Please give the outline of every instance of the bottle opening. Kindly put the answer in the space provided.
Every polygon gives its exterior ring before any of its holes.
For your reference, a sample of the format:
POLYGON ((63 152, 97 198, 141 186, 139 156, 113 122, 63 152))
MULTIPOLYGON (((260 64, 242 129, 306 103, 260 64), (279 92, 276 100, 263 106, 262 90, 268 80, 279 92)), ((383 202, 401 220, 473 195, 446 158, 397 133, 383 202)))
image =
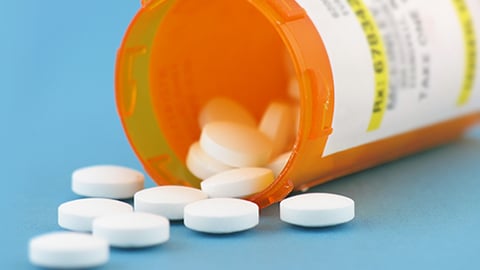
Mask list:
MULTIPOLYGON (((221 0, 202 1, 192 0, 152 0, 143 6, 128 29, 117 58, 116 85, 118 110, 129 140, 149 175, 159 184, 178 184, 199 187, 200 180, 192 175, 184 164, 189 147, 201 136, 198 120, 200 110, 208 101, 216 97, 226 97, 236 101, 248 109, 259 123, 268 104, 273 101, 294 102, 287 88, 297 73, 302 89, 302 110, 302 114, 310 115, 316 113, 312 107, 321 103, 326 95, 315 76, 317 66, 322 65, 330 72, 324 47, 314 27, 304 13, 293 14, 289 5, 295 1, 279 2, 272 7, 269 1, 221 0), (290 55, 298 55, 303 52, 302 61, 296 61, 295 68, 290 55), (290 27, 290 32, 280 27, 290 27), (306 72, 294 72, 301 69, 306 72)), ((277 179, 271 192, 266 190, 252 200, 260 205, 265 206, 286 196, 294 187, 289 179, 277 179)), ((297 155, 299 143, 308 139, 316 139, 318 127, 323 128, 324 122, 312 125, 312 117, 302 116, 304 124, 300 124, 307 128, 297 135, 293 156, 297 155)), ((318 149, 323 144, 319 140, 318 149)), ((316 106, 322 110, 325 106, 316 106)))
POLYGON ((191 143, 198 139, 200 132, 198 123, 199 111, 211 99, 217 97, 228 97, 246 107, 259 121, 268 103, 274 100, 288 100, 286 89, 289 77, 286 66, 284 45, 276 31, 266 19, 248 1, 236 0, 231 1, 217 0, 210 1, 182 0, 174 3, 160 24, 153 43, 149 72, 152 100, 158 122, 167 140, 179 158, 184 159, 191 143))

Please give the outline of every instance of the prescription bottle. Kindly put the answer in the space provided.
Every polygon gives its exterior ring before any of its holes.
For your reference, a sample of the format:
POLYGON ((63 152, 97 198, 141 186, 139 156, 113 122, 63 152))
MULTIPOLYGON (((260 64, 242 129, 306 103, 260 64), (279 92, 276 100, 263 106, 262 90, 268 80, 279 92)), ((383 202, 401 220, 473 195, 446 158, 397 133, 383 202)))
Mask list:
POLYGON ((480 0, 231 0, 143 0, 140 9, 130 25, 118 52, 116 67, 116 98, 119 115, 130 143, 150 176, 159 184, 177 184, 199 187, 199 181, 186 170, 185 157, 189 146, 199 138, 200 130, 197 121, 199 110, 212 97, 227 96, 243 104, 259 118, 269 101, 288 98, 286 87, 292 74, 296 77, 300 90, 300 121, 292 154, 282 173, 266 190, 247 198, 264 207, 282 199, 294 189, 305 190, 311 186, 453 140, 480 119, 480 71, 479 66, 480 0))

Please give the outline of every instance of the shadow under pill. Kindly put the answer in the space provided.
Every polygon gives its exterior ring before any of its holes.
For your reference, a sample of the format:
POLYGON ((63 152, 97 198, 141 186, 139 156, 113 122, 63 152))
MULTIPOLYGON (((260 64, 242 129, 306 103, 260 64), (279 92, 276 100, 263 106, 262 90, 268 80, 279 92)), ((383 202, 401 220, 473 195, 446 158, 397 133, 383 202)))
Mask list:
POLYGON ((271 217, 278 217, 279 215, 279 203, 276 203, 260 210, 260 218, 271 217))
POLYGON ((202 232, 191 230, 189 229, 190 232, 197 237, 209 239, 230 239, 240 237, 244 237, 250 234, 252 234, 255 229, 256 228, 254 228, 246 230, 237 232, 227 233, 212 233, 202 232))
POLYGON ((183 220, 171 220, 169 221, 171 226, 175 226, 176 227, 180 226, 184 226, 184 224, 183 220))
POLYGON ((145 247, 129 247, 125 248, 119 247, 115 247, 111 246, 111 251, 117 253, 128 253, 130 254, 136 252, 147 252, 145 251, 152 252, 159 252, 163 249, 165 249, 168 244, 168 242, 162 244, 149 246, 145 247))
POLYGON ((301 226, 285 223, 285 228, 289 230, 298 232, 307 233, 343 233, 347 231, 352 229, 355 225, 353 221, 347 223, 336 225, 327 226, 321 227, 311 227, 301 226))

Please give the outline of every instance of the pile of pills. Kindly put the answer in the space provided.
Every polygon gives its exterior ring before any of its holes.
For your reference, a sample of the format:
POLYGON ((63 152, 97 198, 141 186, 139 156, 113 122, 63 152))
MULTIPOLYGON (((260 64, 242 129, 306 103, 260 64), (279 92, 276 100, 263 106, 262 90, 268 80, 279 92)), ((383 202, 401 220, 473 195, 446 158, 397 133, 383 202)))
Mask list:
MULTIPOLYGON (((227 98, 215 98, 206 104, 200 114, 199 121, 202 130, 199 140, 191 145, 186 158, 186 164, 192 174, 201 179, 201 189, 183 186, 161 186, 144 189, 144 175, 138 171, 118 166, 94 166, 78 169, 72 173, 72 189, 76 194, 87 197, 63 203, 58 208, 58 225, 68 231, 60 231, 34 237, 29 244, 29 258, 33 265, 56 268, 80 268, 100 266, 109 260, 109 246, 120 248, 137 248, 157 245, 168 242, 170 221, 182 220, 187 228, 200 232, 218 234, 233 233, 254 228, 259 222, 259 208, 256 204, 240 198, 262 191, 270 185, 286 164, 295 134, 295 114, 292 106, 281 102, 273 102, 266 109, 260 123, 241 105, 227 98), (134 197, 133 206, 120 200, 134 197)), ((308 227, 332 226, 350 221, 354 218, 354 201, 341 195, 321 193, 310 193, 287 198, 280 203, 280 219, 291 224, 308 227)))
POLYGON ((191 173, 202 180, 201 189, 211 197, 229 197, 240 198, 260 192, 270 185, 279 174, 289 159, 296 132, 295 124, 296 114, 293 106, 286 102, 276 101, 269 103, 259 123, 257 123, 255 117, 245 108, 233 100, 223 97, 216 97, 209 101, 202 109, 200 113, 199 122, 201 133, 199 140, 191 145, 187 154, 186 164, 191 173))

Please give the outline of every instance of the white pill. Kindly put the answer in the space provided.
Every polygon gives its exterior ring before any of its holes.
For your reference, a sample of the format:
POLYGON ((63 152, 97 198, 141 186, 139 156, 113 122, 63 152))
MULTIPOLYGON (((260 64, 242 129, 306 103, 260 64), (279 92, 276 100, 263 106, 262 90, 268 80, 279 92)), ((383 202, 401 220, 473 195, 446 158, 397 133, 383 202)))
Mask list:
POLYGON ((187 167, 193 175, 201 179, 206 179, 212 175, 234 168, 221 162, 211 157, 202 150, 198 142, 196 142, 190 146, 189 150, 187 154, 186 163, 187 167))
POLYGON ((274 175, 272 170, 266 168, 250 167, 240 168, 234 169, 220 173, 208 178, 201 182, 201 188, 210 198, 219 197, 243 197, 254 194, 263 190, 269 186, 274 180, 274 175))
POLYGON ((38 236, 31 239, 29 243, 29 261, 36 266, 49 268, 72 269, 95 267, 105 264, 109 258, 109 247, 106 240, 87 234, 71 232, 56 232, 38 236))
POLYGON ((292 107, 286 103, 278 102, 271 102, 263 114, 261 121, 259 125, 259 130, 266 135, 273 143, 272 156, 276 156, 286 151, 292 147, 294 136, 295 138, 295 121, 292 107))
POLYGON ((184 207, 188 204, 200 200, 208 198, 207 194, 198 189, 182 186, 161 186, 147 189, 137 192, 134 197, 134 207, 136 212, 145 212, 164 216, 171 220, 179 220, 183 219, 183 215, 184 207))
POLYGON ((273 146, 271 140, 265 135, 255 128, 231 122, 214 122, 206 125, 203 129, 200 138, 200 146, 209 156, 233 167, 253 167, 266 165, 271 155, 273 146))
POLYGON ((259 224, 259 209, 257 205, 249 201, 232 198, 214 198, 198 201, 190 204, 185 207, 185 214, 184 223, 186 227, 196 231, 208 233, 215 233, 219 234, 224 233, 232 233, 250 229, 259 224))
POLYGON ((128 213, 133 211, 133 207, 126 203, 110 199, 98 198, 85 198, 62 203, 58 208, 58 224, 63 228, 70 230, 87 232, 92 230, 92 223, 95 218, 108 215, 123 213, 128 213))
POLYGON ((107 165, 99 165, 82 168, 74 171, 72 175, 72 189, 76 194, 89 197, 98 197, 118 199, 122 199, 131 198, 136 192, 144 187, 144 176, 141 172, 128 168, 119 166, 107 165))
POLYGON ((96 218, 93 222, 92 232, 94 236, 100 237, 106 239, 111 246, 125 248, 137 248, 158 245, 168 241, 169 237, 169 223, 168 219, 162 216, 146 213, 125 213, 127 214, 112 215, 96 218))
POLYGON ((347 197, 335 194, 321 193, 309 193, 295 196, 285 199, 280 203, 280 219, 288 223, 306 227, 318 227, 331 226, 345 223, 353 219, 355 214, 354 207, 354 201, 347 197))
POLYGON ((293 152, 289 151, 278 156, 266 166, 268 168, 273 171, 275 177, 277 177, 281 172, 283 170, 293 152))
POLYGON ((202 129, 207 123, 222 121, 239 123, 245 125, 253 127, 256 126, 256 121, 254 116, 247 109, 237 102, 231 99, 224 97, 216 97, 207 102, 200 112, 199 117, 199 124, 202 129))

